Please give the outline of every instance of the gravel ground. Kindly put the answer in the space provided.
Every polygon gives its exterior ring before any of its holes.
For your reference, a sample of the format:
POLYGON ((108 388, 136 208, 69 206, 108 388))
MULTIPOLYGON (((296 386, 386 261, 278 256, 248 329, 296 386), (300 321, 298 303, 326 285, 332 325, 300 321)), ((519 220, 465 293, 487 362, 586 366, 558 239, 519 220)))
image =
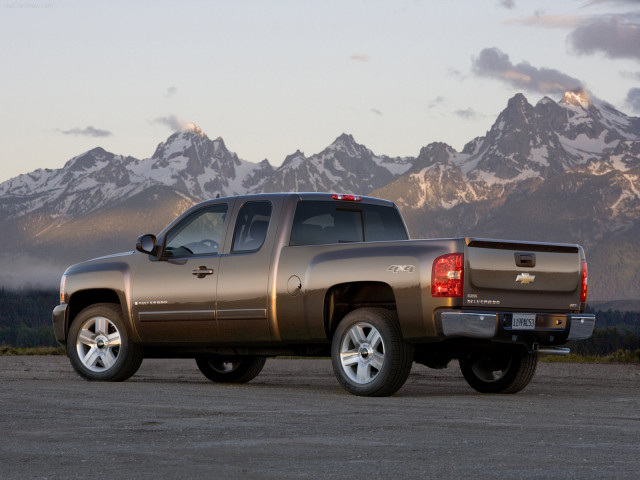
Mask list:
POLYGON ((74 374, 66 357, 0 357, 0 479, 139 478, 285 479, 294 478, 440 479, 451 478, 550 479, 640 479, 640 365, 617 365, 541 363, 532 384, 517 395, 480 395, 467 386, 454 361, 447 370, 431 370, 416 364, 406 385, 390 398, 365 398, 349 395, 337 385, 329 360, 268 360, 263 373, 247 385, 215 385, 200 374, 193 360, 145 360, 138 374, 124 383, 96 383, 84 381, 74 374))

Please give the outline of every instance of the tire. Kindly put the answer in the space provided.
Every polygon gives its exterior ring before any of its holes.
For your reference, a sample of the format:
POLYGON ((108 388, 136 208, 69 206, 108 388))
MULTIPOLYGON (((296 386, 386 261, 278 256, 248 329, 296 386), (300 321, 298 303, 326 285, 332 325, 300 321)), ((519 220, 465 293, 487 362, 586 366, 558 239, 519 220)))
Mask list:
POLYGON ((119 305, 113 304, 96 304, 86 308, 80 312, 71 325, 69 332, 69 340, 67 346, 67 354, 73 367, 79 375, 88 380, 95 381, 123 381, 131 377, 139 368, 143 359, 144 351, 142 347, 130 341, 119 305))
POLYGON ((224 357, 215 356, 197 357, 196 360, 197 366, 204 375, 210 380, 217 383, 247 383, 257 376, 262 370, 266 361, 266 357, 260 356, 244 356, 224 357))
POLYGON ((459 360, 462 373, 466 381, 472 388, 481 393, 496 393, 511 394, 519 392, 529 384, 535 373, 538 361, 538 354, 534 352, 529 352, 522 350, 473 354, 459 360))
POLYGON ((350 393, 360 396, 382 397, 392 395, 403 386, 411 370, 413 359, 413 346, 404 341, 396 314, 388 310, 379 308, 361 308, 351 312, 340 322, 333 337, 331 354, 334 373, 341 386, 350 393))

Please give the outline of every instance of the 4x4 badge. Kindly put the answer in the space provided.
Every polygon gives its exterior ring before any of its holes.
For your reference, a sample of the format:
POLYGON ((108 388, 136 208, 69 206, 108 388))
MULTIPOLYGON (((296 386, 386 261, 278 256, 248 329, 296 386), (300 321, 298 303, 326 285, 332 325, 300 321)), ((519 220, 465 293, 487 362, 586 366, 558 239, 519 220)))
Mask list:
POLYGON ((521 273, 523 274, 518 274, 516 278, 516 282, 523 284, 526 284, 533 283, 535 279, 535 275, 531 275, 528 273, 521 273))

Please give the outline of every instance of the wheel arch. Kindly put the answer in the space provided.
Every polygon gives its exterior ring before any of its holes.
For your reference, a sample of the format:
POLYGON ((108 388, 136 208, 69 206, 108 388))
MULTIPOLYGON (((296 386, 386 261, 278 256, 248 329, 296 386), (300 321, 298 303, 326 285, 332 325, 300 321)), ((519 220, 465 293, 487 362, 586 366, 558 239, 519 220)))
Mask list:
POLYGON ((396 311, 396 300, 395 295, 391 286, 385 282, 367 281, 361 282, 351 282, 333 285, 327 292, 325 296, 324 307, 324 326, 327 339, 331 340, 340 321, 350 312, 358 308, 371 307, 384 308, 392 311, 396 311))
POLYGON ((119 293, 112 289, 88 289, 74 292, 68 301, 69 307, 69 312, 65 329, 65 333, 67 337, 71 325, 80 312, 91 305, 103 303, 116 304, 121 308, 122 314, 125 319, 125 323, 130 331, 127 313, 123 307, 123 302, 119 293))

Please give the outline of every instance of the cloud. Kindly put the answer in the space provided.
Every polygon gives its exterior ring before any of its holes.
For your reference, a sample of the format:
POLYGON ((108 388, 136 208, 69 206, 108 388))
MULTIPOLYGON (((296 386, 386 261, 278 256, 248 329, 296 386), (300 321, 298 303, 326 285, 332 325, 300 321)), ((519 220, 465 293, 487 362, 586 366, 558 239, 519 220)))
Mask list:
POLYGON ((626 99, 627 105, 628 103, 635 112, 640 113, 640 88, 633 88, 628 91, 626 99))
POLYGON ((466 108, 468 109, 462 109, 454 111, 455 115, 461 118, 468 119, 475 119, 478 115, 476 111, 471 108, 466 108))
POLYGON ((179 132, 187 130, 193 127, 193 123, 186 121, 173 114, 165 117, 160 117, 153 120, 152 123, 164 125, 168 127, 175 132, 179 132))
POLYGON ((373 108, 372 107, 371 112, 372 112, 377 115, 382 116, 384 115, 380 110, 373 108))
POLYGON ((609 18, 600 18, 578 27, 568 37, 569 42, 577 53, 584 54, 604 53, 609 58, 631 58, 640 60, 640 24, 635 23, 621 22, 617 16, 609 18))
POLYGON ((428 109, 432 109, 444 103, 445 102, 445 98, 442 96, 438 96, 430 101, 427 106, 428 109))
POLYGON ((92 126, 88 126, 84 128, 79 128, 77 127, 69 130, 65 130, 61 131, 62 134, 67 135, 81 136, 96 137, 108 137, 112 135, 112 132, 105 130, 97 129, 92 126))
POLYGON ((585 23, 591 17, 572 15, 545 15, 537 11, 534 16, 510 19, 504 21, 505 24, 516 24, 528 26, 554 28, 575 28, 585 23))
POLYGON ((362 62, 367 62, 370 60, 370 56, 367 54, 361 53, 363 54, 352 54, 349 58, 352 60, 362 62))
POLYGON ((169 86, 165 94, 165 98, 168 98, 174 96, 177 92, 177 88, 174 86, 169 86))
POLYGON ((483 49, 477 58, 473 58, 472 65, 472 71, 478 76, 498 79, 514 87, 538 93, 549 94, 563 93, 583 88, 580 81, 555 69, 534 67, 527 62, 522 62, 516 65, 511 62, 508 55, 494 47, 483 49))
POLYGON ((515 4, 514 0, 500 0, 499 3, 499 5, 505 8, 512 9, 515 7, 515 4))
POLYGON ((623 78, 626 78, 634 80, 640 81, 640 72, 621 71, 620 74, 623 78))

